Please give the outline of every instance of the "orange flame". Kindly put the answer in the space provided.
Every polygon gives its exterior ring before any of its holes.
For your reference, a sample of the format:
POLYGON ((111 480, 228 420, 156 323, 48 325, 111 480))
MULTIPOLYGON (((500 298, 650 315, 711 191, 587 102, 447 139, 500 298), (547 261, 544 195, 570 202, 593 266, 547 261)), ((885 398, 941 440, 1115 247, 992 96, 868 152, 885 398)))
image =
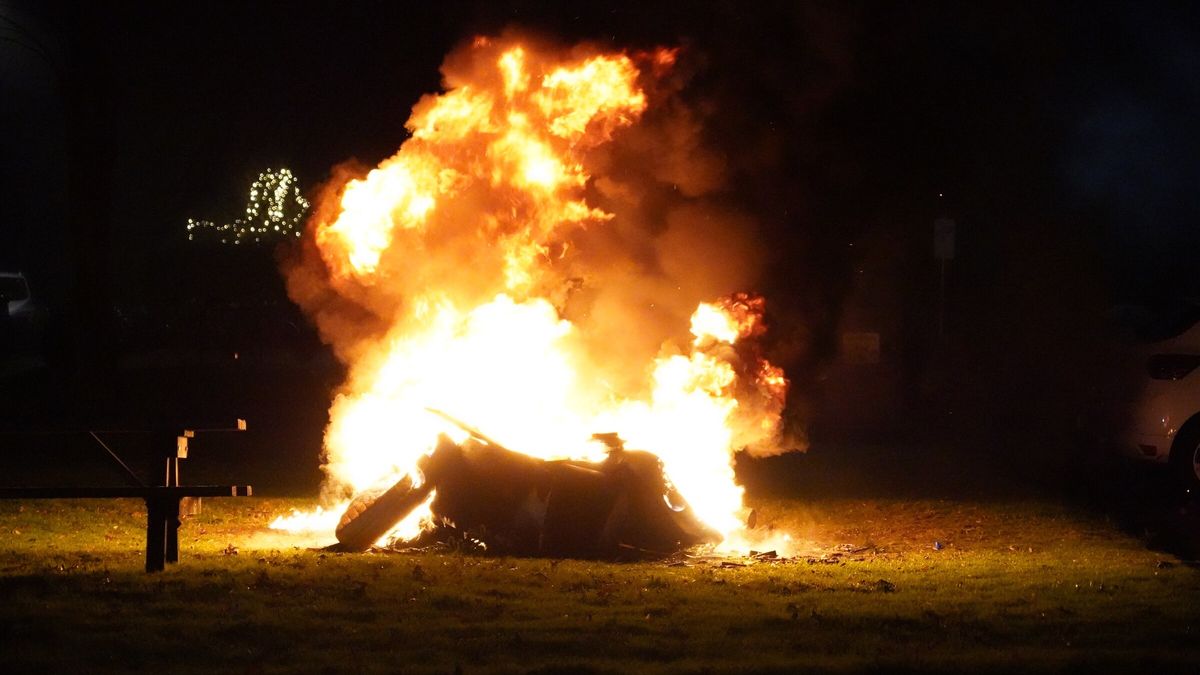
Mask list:
MULTIPOLYGON (((601 459, 604 448, 590 439, 592 432, 617 431, 630 446, 660 455, 670 478, 704 521, 729 537, 743 528, 743 490, 735 483, 731 460, 738 449, 775 438, 787 384, 782 372, 747 346, 763 332, 763 299, 743 294, 700 304, 690 318, 691 338, 685 341, 687 322, 663 327, 630 319, 618 328, 631 334, 659 336, 660 352, 643 361, 605 359, 593 336, 567 314, 566 304, 592 281, 572 276, 590 229, 614 223, 615 214, 596 205, 594 177, 607 166, 609 145, 639 123, 652 104, 643 83, 667 73, 678 56, 673 49, 635 56, 577 49, 567 54, 505 38, 479 38, 445 66, 447 92, 419 100, 406 126, 412 135, 389 160, 336 190, 334 207, 319 208, 310 227, 330 292, 369 312, 387 328, 375 333, 323 326, 325 337, 337 346, 349 342, 350 379, 332 404, 325 442, 325 468, 331 485, 354 493, 412 470, 418 458, 431 451, 439 433, 461 434, 425 409, 438 408, 470 422, 507 446, 543 458, 601 459)), ((276 528, 299 528, 308 516, 301 514, 276 522, 276 528)))

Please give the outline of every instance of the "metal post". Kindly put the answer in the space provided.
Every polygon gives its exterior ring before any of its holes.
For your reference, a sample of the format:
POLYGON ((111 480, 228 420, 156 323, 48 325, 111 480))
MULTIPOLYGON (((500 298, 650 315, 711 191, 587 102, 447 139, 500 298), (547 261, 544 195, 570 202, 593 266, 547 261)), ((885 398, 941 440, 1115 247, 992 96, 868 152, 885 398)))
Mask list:
POLYGON ((938 333, 940 341, 945 342, 945 306, 946 302, 945 298, 946 292, 946 261, 943 257, 940 262, 939 300, 939 315, 938 324, 939 328, 938 333))

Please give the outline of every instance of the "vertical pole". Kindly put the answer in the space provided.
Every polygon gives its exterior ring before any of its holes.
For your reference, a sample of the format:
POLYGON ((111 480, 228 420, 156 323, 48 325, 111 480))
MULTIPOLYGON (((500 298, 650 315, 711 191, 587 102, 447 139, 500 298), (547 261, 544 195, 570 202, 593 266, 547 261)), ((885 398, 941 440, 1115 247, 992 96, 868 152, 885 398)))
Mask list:
POLYGON ((939 328, 938 333, 940 341, 945 342, 945 307, 946 301, 945 297, 946 293, 946 284, 945 280, 946 274, 946 261, 943 257, 940 262, 939 300, 939 315, 938 324, 939 328))
POLYGON ((147 508, 147 532, 145 568, 146 572, 155 572, 164 570, 167 523, 161 498, 152 496, 146 496, 145 501, 147 508))
POLYGON ((165 511, 164 515, 165 523, 165 563, 177 563, 179 559, 179 552, 178 531, 181 523, 179 515, 180 507, 180 499, 177 497, 165 498, 165 511))

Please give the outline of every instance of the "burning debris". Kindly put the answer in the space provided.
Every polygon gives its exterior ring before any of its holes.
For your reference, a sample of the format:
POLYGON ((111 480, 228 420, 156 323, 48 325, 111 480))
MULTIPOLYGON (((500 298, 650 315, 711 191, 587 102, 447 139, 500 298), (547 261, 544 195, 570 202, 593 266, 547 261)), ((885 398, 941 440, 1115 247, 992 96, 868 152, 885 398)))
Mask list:
POLYGON ((418 460, 418 475, 407 475, 384 492, 363 492, 351 502, 335 531, 342 550, 366 550, 432 495, 430 506, 434 524, 425 539, 443 540, 448 536, 476 542, 485 550, 504 554, 586 558, 661 557, 698 544, 716 544, 722 537, 699 521, 664 473, 660 459, 645 451, 626 450, 617 433, 595 434, 595 438, 605 444, 608 454, 604 461, 540 460, 505 448, 463 424, 472 436, 460 444, 443 435, 433 453, 418 460))
POLYGON ((746 514, 732 468, 734 452, 779 453, 779 423, 787 387, 783 372, 766 359, 758 341, 765 331, 763 298, 745 293, 758 269, 753 221, 718 200, 721 165, 704 147, 700 115, 681 102, 676 50, 614 53, 586 45, 566 49, 506 36, 478 39, 449 57, 443 67, 445 92, 419 100, 407 125, 411 136, 393 156, 367 172, 343 169, 318 200, 297 257, 285 267, 291 296, 309 313, 350 374, 331 407, 324 454, 330 512, 277 520, 276 528, 331 530, 349 498, 356 498, 338 536, 357 549, 385 536, 407 540, 447 520, 467 530, 486 528, 489 548, 598 556, 620 543, 658 551, 721 538, 726 546, 741 547, 746 514), (450 410, 504 441, 493 443, 427 410, 450 410), (619 438, 648 452, 625 451, 619 438), (599 428, 615 435, 589 438, 599 428))

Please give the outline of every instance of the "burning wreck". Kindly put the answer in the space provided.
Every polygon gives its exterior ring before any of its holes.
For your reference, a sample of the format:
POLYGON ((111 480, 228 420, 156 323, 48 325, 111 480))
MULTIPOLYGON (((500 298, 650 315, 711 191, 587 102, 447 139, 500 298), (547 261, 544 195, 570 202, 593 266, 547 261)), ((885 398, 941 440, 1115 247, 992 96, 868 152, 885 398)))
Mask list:
POLYGON ((407 475, 384 492, 367 491, 356 496, 342 516, 335 533, 343 550, 364 550, 393 529, 406 516, 436 490, 429 505, 435 525, 428 538, 443 541, 448 535, 468 540, 487 551, 515 555, 538 555, 558 557, 609 558, 659 556, 700 544, 717 544, 722 536, 699 521, 666 476, 659 458, 645 451, 627 450, 617 433, 595 434, 594 439, 605 444, 608 454, 602 463, 573 460, 541 460, 507 449, 471 428, 456 422, 471 436, 461 444, 442 434, 432 454, 418 459, 418 473, 407 475))
POLYGON ((284 267, 291 296, 309 315, 350 373, 331 406, 323 457, 329 510, 280 518, 272 528, 332 532, 352 550, 387 541, 411 541, 423 531, 448 527, 482 535, 491 550, 552 555, 610 556, 622 550, 666 552, 702 543, 746 547, 744 496, 731 468, 735 452, 778 453, 787 379, 763 354, 765 300, 749 292, 764 254, 753 235, 754 221, 730 206, 722 190, 722 161, 704 145, 703 113, 681 100, 686 74, 674 49, 614 53, 588 44, 568 48, 508 35, 476 39, 450 55, 443 66, 445 92, 420 99, 406 125, 410 137, 375 169, 340 168, 317 201, 297 254, 284 267), (496 440, 433 409, 442 410, 487 430, 496 440))

